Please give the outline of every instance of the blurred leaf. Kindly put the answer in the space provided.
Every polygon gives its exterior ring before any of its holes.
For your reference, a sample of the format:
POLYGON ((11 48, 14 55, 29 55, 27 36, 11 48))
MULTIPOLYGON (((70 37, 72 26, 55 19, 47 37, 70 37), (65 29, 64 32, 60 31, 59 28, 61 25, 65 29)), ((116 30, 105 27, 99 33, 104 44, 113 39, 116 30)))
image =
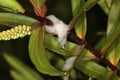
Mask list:
POLYGON ((44 0, 32 0, 34 1, 36 6, 37 6, 40 10, 42 6, 40 5, 44 5, 42 4, 46 1, 44 0))
POLYGON ((4 56, 5 60, 19 73, 19 76, 23 76, 26 80, 43 80, 41 76, 35 71, 30 68, 25 64, 23 63, 15 57, 9 54, 6 54, 5 52, 4 56))
POLYGON ((92 75, 92 77, 97 79, 100 80, 120 80, 120 79, 116 74, 115 72, 114 75, 107 75, 110 73, 107 69, 107 68, 104 67, 94 62, 95 61, 87 60, 79 58, 76 62, 75 67, 79 70, 83 72, 88 75, 92 75), (111 78, 113 79, 110 79, 111 78))
MULTIPOLYGON (((102 80, 120 80, 120 77, 118 76, 116 76, 116 70, 115 72, 109 71, 105 76, 104 74, 104 79, 102 80)), ((101 80, 101 79, 100 78, 100 80, 101 80)))
POLYGON ((112 42, 113 44, 119 35, 120 33, 120 22, 119 24, 120 16, 120 7, 119 9, 120 5, 120 1, 118 0, 113 0, 113 4, 112 4, 109 16, 107 30, 107 40, 102 49, 101 48, 101 52, 103 55, 112 44, 112 42))
POLYGON ((16 80, 26 80, 26 78, 25 78, 21 75, 20 74, 20 73, 14 70, 11 70, 10 73, 13 79, 16 80))
POLYGON ((91 52, 86 49, 85 48, 81 54, 80 54, 79 58, 90 60, 95 59, 97 59, 96 56, 94 56, 91 52))
POLYGON ((117 65, 117 66, 120 71, 120 60, 117 65))
POLYGON ((25 10, 23 8, 17 1, 18 0, 3 0, 5 1, 1 0, 0 1, 0 8, 6 11, 15 12, 19 12, 24 13, 25 10))
POLYGON ((63 72, 60 71, 56 69, 50 64, 48 59, 47 58, 45 51, 44 44, 44 38, 45 34, 44 36, 44 31, 43 27, 40 27, 36 29, 32 32, 31 38, 30 36, 29 47, 29 54, 31 59, 37 70, 41 72, 41 73, 48 74, 52 76, 58 76, 63 75, 63 72))
POLYGON ((111 4, 110 6, 112 0, 100 0, 98 3, 99 5, 108 16, 110 9, 111 4))
MULTIPOLYGON (((83 13, 81 12, 83 11, 87 11, 95 5, 99 0, 87 0, 84 4, 85 5, 82 5, 81 9, 77 14, 83 13)), ((84 1, 83 0, 83 2, 84 2, 84 1)))
POLYGON ((112 46, 108 52, 107 57, 110 61, 110 62, 116 66, 118 65, 118 62, 120 58, 120 41, 119 43, 120 39, 120 37, 112 46))
POLYGON ((95 46, 95 49, 98 51, 100 51, 106 41, 106 36, 103 37, 99 40, 95 46))
POLYGON ((101 50, 101 53, 104 54, 110 47, 114 42, 117 42, 115 40, 117 39, 120 33, 120 24, 119 24, 114 31, 113 35, 112 33, 109 39, 107 39, 107 40, 103 46, 101 50))
POLYGON ((103 77, 108 71, 107 69, 92 61, 88 60, 81 59, 79 58, 76 62, 75 67, 81 71, 89 75, 93 75, 95 78, 99 78, 98 79, 103 77))
POLYGON ((113 1, 114 0, 104 0, 106 1, 106 5, 110 8, 113 1))
POLYGON ((46 52, 48 59, 52 64, 53 65, 57 68, 60 69, 63 67, 64 63, 64 59, 63 59, 58 56, 54 54, 55 53, 51 51, 46 49, 46 52))
MULTIPOLYGON (((86 16, 84 15, 81 17, 80 18, 77 22, 75 26, 75 29, 77 36, 81 38, 81 39, 85 39, 86 31, 87 26, 85 25, 87 25, 86 22, 86 16)), ((84 5, 85 1, 83 0, 71 0, 72 6, 73 17, 81 10, 83 5, 84 5)))
MULTIPOLYGON (((48 59, 51 61, 52 65, 53 65, 59 69, 61 69, 63 67, 64 63, 64 59, 59 56, 54 54, 55 53, 46 49, 46 52, 48 56, 48 59)), ((77 72, 73 69, 71 72, 71 75, 70 75, 72 79, 76 80, 77 76, 77 72)))
POLYGON ((21 14, 7 13, 1 12, 0 15, 0 24, 10 26, 23 25, 34 25, 40 22, 37 21, 37 20, 29 17, 21 14))
POLYGON ((93 80, 92 76, 90 74, 90 76, 88 80, 93 80))
POLYGON ((111 35, 112 35, 117 27, 118 27, 120 19, 120 1, 118 0, 113 0, 113 1, 109 15, 108 21, 107 32, 107 39, 109 39, 111 35))
POLYGON ((45 5, 46 0, 30 0, 30 1, 33 6, 35 11, 38 16, 44 17, 47 10, 46 6, 45 5))

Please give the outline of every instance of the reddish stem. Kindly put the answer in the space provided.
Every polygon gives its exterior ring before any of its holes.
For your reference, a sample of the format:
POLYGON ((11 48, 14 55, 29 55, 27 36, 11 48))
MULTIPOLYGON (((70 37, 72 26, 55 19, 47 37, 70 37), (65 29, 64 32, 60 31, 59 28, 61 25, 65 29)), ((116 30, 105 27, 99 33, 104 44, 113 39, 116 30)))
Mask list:
POLYGON ((99 59, 105 63, 107 65, 114 71, 117 70, 117 67, 115 66, 108 60, 104 57, 100 56, 102 55, 94 49, 88 44, 84 47, 91 52, 93 54, 99 59))
POLYGON ((53 24, 50 20, 46 18, 40 17, 34 14, 27 11, 26 10, 24 14, 28 16, 36 19, 42 23, 46 24, 47 25, 53 25, 53 24))
MULTIPOLYGON (((120 72, 119 68, 118 70, 116 66, 112 64, 109 60, 104 57, 102 57, 102 55, 88 44, 86 42, 86 44, 85 48, 88 50, 100 60, 103 62, 105 63, 103 64, 105 64, 110 68, 111 68, 112 71, 115 71, 116 70, 118 75, 120 76, 120 72)), ((82 45, 85 44, 86 41, 83 40, 76 36, 74 33, 70 32, 70 34, 68 35, 71 39, 75 41, 75 43, 80 44, 78 45, 82 45)))

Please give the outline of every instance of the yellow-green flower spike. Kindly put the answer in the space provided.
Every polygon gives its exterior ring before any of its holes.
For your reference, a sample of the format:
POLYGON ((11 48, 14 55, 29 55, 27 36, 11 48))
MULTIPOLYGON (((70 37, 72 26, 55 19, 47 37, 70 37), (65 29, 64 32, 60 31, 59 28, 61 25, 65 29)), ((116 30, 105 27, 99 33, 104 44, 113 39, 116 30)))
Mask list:
POLYGON ((31 33, 31 26, 21 25, 17 26, 15 26, 15 27, 5 31, 0 32, 0 40, 8 40, 21 38, 27 35, 30 35, 31 33))

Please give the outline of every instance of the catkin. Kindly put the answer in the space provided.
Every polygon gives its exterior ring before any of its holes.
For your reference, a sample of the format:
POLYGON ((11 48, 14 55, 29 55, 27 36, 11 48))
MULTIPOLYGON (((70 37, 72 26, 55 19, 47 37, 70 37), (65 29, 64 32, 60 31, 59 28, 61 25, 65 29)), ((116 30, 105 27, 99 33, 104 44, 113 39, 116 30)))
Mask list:
POLYGON ((5 31, 0 32, 0 40, 8 40, 21 38, 27 35, 30 35, 31 33, 31 27, 30 26, 22 25, 18 25, 20 26, 15 26, 15 27, 5 31))

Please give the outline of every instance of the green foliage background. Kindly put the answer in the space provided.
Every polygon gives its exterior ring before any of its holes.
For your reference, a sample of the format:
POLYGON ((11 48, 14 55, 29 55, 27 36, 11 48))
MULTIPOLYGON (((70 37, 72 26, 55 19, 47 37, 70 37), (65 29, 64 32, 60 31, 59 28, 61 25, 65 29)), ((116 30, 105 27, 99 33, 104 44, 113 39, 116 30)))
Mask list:
MULTIPOLYGON (((119 25, 119 18, 120 14, 119 7, 119 0, 114 0, 113 3, 114 3, 113 6, 109 7, 112 9, 110 11, 103 2, 102 4, 102 1, 104 0, 101 0, 101 2, 93 7, 86 13, 87 25, 87 29, 85 39, 86 37, 87 42, 97 50, 107 57, 113 64, 119 67, 119 57, 120 59, 119 50, 119 34, 120 30, 119 25)), ((0 79, 3 80, 13 80, 9 73, 10 71, 15 80, 16 77, 17 78, 19 78, 21 80, 24 78, 28 79, 28 80, 33 78, 36 77, 36 79, 34 80, 42 80, 41 75, 44 79, 45 80, 58 80, 62 78, 58 77, 54 77, 47 75, 39 73, 35 68, 29 57, 28 46, 29 36, 24 37, 26 38, 15 39, 17 40, 4 41, 0 41, 0 79), (10 55, 5 55, 7 59, 10 64, 17 65, 11 67, 5 60, 3 57, 3 53, 9 53, 17 57, 19 60, 10 55), (13 61, 9 59, 10 56, 17 61, 18 61, 19 64, 15 64, 14 62, 10 62, 9 61, 13 61), (22 65, 21 61, 25 63, 27 65, 24 65, 24 66, 28 65, 29 67, 21 68, 20 66, 22 65), (19 76, 19 73, 16 71, 13 69, 18 69, 18 71, 22 71, 20 73, 26 73, 21 75, 25 75, 23 76, 19 76), (33 70, 29 69, 30 66, 32 68, 36 71, 34 72, 33 70), (29 77, 32 75, 34 75, 33 77, 29 77), (34 74, 29 74, 32 73, 34 74)), ((105 64, 104 64, 100 62, 90 53, 85 50, 84 51, 78 60, 77 60, 75 65, 76 69, 73 71, 71 77, 72 75, 71 79, 88 80, 90 75, 92 77, 93 77, 99 80, 119 80, 118 76, 116 76, 116 72, 111 71, 110 69, 105 67, 105 64), (90 55, 85 55, 83 54, 87 53, 90 55), (77 71, 77 73, 75 72, 74 71, 77 71), (98 71, 93 71, 96 70, 98 71), (84 68, 85 66, 85 70, 84 68)), ((71 21, 72 17, 72 11, 71 0, 47 0, 47 3, 46 3, 48 10, 46 15, 53 14, 55 15, 66 23, 68 24, 71 21)), ((63 60, 61 60, 61 55, 64 55, 64 57, 67 57, 72 55, 72 53, 68 54, 68 53, 73 50, 64 51, 63 53, 54 47, 53 49, 50 49, 49 42, 47 45, 47 49, 54 50, 60 54, 56 54, 52 55, 48 54, 51 61, 57 68, 61 68, 63 64, 63 60), (56 58, 60 58, 60 61, 57 62, 56 58), (58 66, 57 64, 58 62, 58 66)), ((25 1, 18 0, 19 3, 27 10, 31 12, 35 12, 34 11, 28 0, 23 0, 25 1)), ((2 31, 8 29, 10 28, 6 26, 6 27, 1 25, 0 31, 1 30, 2 31)), ((49 36, 46 38, 45 38, 47 42, 51 36, 52 35, 47 35, 49 36)), ((33 23, 37 23, 37 21, 33 20, 30 21, 33 23)), ((47 52, 52 54, 52 52, 48 50, 47 52)), ((70 45, 73 43, 66 43, 70 45)), ((55 42, 54 42, 54 44, 58 44, 55 42)), ((93 1, 95 0, 91 0, 91 2, 93 1)), ((108 2, 109 4, 110 6, 110 2, 108 2)), ((52 40, 54 41, 57 39, 52 40)), ((75 45, 76 47, 76 44, 72 44, 75 45)), ((111 1, 113 0, 108 0, 111 1)), ((1 12, 3 11, 2 9, 1 12)), ((28 23, 29 25, 29 20, 28 23)))

